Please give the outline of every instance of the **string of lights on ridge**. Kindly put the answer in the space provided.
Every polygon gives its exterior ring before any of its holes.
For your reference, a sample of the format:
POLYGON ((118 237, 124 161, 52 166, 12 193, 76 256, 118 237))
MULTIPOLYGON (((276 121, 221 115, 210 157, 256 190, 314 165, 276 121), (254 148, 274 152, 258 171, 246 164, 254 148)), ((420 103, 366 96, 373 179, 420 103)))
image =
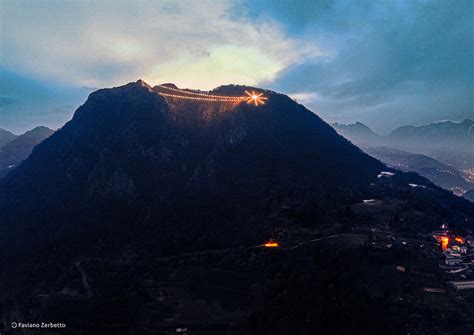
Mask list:
POLYGON ((257 93, 254 91, 251 92, 245 91, 246 95, 244 96, 230 96, 214 95, 183 90, 162 85, 157 85, 159 88, 167 90, 173 93, 166 93, 159 91, 158 93, 163 96, 168 97, 181 99, 196 100, 201 101, 224 102, 246 102, 250 104, 257 106, 264 104, 268 98, 262 95, 264 93, 257 93))

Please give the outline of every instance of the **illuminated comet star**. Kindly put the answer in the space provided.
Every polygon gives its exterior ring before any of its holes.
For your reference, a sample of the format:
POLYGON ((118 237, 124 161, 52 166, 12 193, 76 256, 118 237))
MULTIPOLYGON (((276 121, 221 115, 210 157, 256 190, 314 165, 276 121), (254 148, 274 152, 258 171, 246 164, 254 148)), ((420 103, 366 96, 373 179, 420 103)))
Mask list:
POLYGON ((159 94, 166 97, 184 99, 217 102, 241 102, 245 101, 250 104, 257 106, 264 104, 268 98, 262 95, 264 93, 257 93, 253 90, 252 93, 245 91, 246 95, 242 96, 231 96, 215 95, 195 92, 187 90, 183 90, 162 85, 157 85, 160 89, 159 94))
POLYGON ((247 91, 244 92, 248 95, 247 102, 248 103, 254 103, 256 107, 257 106, 260 104, 264 104, 264 101, 268 99, 267 98, 263 96, 263 93, 257 94, 253 91, 251 93, 247 91))

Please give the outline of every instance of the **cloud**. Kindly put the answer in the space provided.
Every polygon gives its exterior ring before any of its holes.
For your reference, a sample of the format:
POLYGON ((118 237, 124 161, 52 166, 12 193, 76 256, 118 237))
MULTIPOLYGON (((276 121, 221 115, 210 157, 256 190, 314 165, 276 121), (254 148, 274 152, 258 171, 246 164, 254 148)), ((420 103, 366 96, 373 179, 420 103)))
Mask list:
POLYGON ((312 92, 300 92, 298 93, 290 93, 289 96, 293 99, 297 101, 298 103, 305 104, 313 102, 318 100, 320 98, 319 97, 316 93, 312 92))
POLYGON ((253 20, 233 15, 236 2, 203 0, 205 1, 125 1, 63 2, 31 1, 3 2, 1 11, 2 47, 2 66, 17 72, 46 79, 86 86, 110 86, 141 78, 155 83, 171 81, 181 85, 203 88, 211 88, 224 83, 237 83, 256 84, 263 80, 273 80, 277 73, 288 66, 321 52, 317 46, 286 36, 275 20, 253 20))
POLYGON ((197 58, 189 55, 177 58, 176 60, 157 67, 156 76, 149 79, 154 82, 162 78, 173 78, 171 81, 179 82, 183 87, 193 87, 196 83, 196 78, 199 78, 199 83, 200 87, 211 88, 216 86, 216 83, 240 83, 250 85, 255 85, 264 80, 271 80, 275 79, 277 73, 282 70, 284 65, 268 56, 258 49, 242 46, 218 46, 210 48, 209 53, 202 57, 197 58), (191 78, 188 74, 192 73, 191 78))
MULTIPOLYGON (((373 1, 351 2, 335 0, 336 1, 305 2, 292 7, 289 1, 278 1, 266 11, 258 12, 255 19, 270 15, 286 25, 287 33, 298 35, 317 42, 319 47, 325 50, 325 55, 302 63, 292 65, 281 71, 275 80, 266 84, 275 89, 290 92, 316 92, 315 99, 306 102, 327 120, 352 122, 360 119, 384 131, 405 123, 418 123, 441 119, 461 119, 472 116, 472 106, 474 102, 474 43, 471 35, 474 30, 474 1, 389 1, 379 2, 373 1)), ((253 6, 268 7, 269 1, 257 1, 253 6)))
MULTIPOLYGON (((228 83, 257 85, 288 93, 329 121, 347 122, 362 121, 382 132, 407 123, 422 123, 442 119, 462 119, 472 116, 474 101, 474 43, 472 38, 474 2, 469 0, 445 1, 410 1, 282 0, 125 1, 121 0, 73 1, 18 0, 0 2, 1 46, 0 67, 58 87, 72 85, 78 87, 110 87, 141 78, 151 83, 173 82, 182 87, 207 89, 228 83)), ((23 109, 35 114, 42 103, 35 95, 35 89, 23 89, 24 82, 17 84, 15 92, 6 91, 4 82, 0 95, 33 101, 23 109)), ((3 115, 9 115, 9 123, 16 117, 9 108, 19 108, 16 103, 3 106, 3 115)), ((58 92, 45 92, 42 102, 58 92)), ((75 96, 83 97, 82 91, 75 96)), ((61 104, 70 104, 62 99, 61 104)))
POLYGON ((29 78, 4 69, 0 68, 0 128, 7 129, 16 133, 22 133, 38 125, 44 125, 54 128, 60 127, 71 118, 73 112, 86 98, 90 90, 83 88, 60 87, 29 78))

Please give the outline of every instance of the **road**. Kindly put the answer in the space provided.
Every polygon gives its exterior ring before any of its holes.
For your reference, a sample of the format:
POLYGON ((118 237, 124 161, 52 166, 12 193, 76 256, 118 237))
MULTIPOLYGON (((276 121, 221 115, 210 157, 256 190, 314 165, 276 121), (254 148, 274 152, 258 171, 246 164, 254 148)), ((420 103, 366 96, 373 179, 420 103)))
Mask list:
POLYGON ((101 261, 102 259, 95 257, 89 257, 77 261, 75 264, 76 269, 78 270, 81 276, 81 278, 82 284, 86 293, 86 297, 91 297, 93 296, 93 292, 89 284, 87 279, 87 275, 85 271, 82 267, 81 264, 86 261, 95 260, 101 261))
MULTIPOLYGON (((259 249, 271 249, 262 244, 256 244, 258 245, 236 247, 220 249, 215 249, 193 252, 184 253, 165 257, 160 257, 155 260, 158 262, 170 262, 168 261, 178 260, 189 257, 202 256, 225 254, 229 252, 254 250, 259 249)), ((300 242, 292 246, 272 248, 272 249, 286 251, 295 250, 301 247, 311 244, 341 237, 367 237, 367 234, 335 234, 328 236, 322 237, 300 242)), ((81 276, 82 285, 86 293, 86 297, 93 297, 93 292, 88 281, 86 272, 82 266, 83 262, 94 260, 101 261, 105 261, 104 259, 93 257, 89 257, 76 261, 75 266, 81 276)))
MULTIPOLYGON (((262 244, 257 245, 236 247, 220 249, 216 249, 193 252, 179 254, 166 257, 161 257, 156 260, 160 262, 165 262, 179 259, 183 258, 196 256, 215 255, 231 252, 243 250, 262 249, 271 249, 262 244)), ((294 250, 306 245, 322 241, 336 238, 341 237, 367 237, 367 234, 336 234, 331 236, 322 237, 300 242, 292 246, 285 247, 281 247, 273 248, 276 250, 294 250)))

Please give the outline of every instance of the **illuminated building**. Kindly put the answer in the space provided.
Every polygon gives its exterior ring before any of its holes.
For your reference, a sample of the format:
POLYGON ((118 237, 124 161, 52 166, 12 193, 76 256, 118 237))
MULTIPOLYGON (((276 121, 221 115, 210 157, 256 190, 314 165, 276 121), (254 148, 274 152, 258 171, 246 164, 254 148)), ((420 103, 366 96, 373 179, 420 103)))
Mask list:
POLYGON ((263 245, 266 247, 269 248, 275 248, 279 247, 279 246, 278 242, 271 240, 267 242, 263 245))

